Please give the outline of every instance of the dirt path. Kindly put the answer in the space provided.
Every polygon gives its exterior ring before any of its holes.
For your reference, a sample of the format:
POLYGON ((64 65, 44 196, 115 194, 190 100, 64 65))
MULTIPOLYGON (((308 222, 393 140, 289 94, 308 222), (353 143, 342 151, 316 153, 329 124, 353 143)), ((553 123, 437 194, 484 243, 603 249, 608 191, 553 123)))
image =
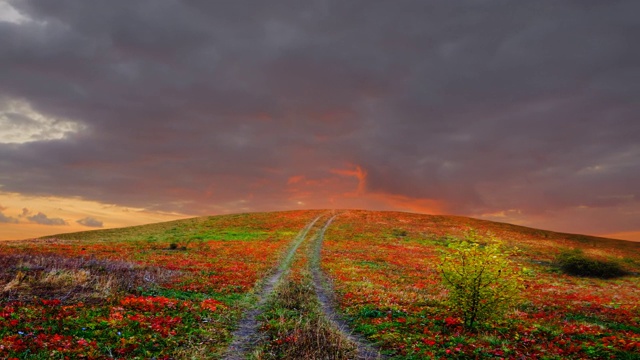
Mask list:
POLYGON ((293 244, 280 264, 274 274, 268 277, 262 287, 257 294, 258 298, 257 304, 245 314, 240 321, 237 329, 233 334, 233 339, 226 352, 224 359, 229 360, 239 360, 246 359, 247 353, 258 338, 258 330, 259 322, 257 319, 262 312, 261 308, 264 304, 276 285, 291 265, 292 260, 297 250, 307 236, 310 230, 322 216, 322 214, 310 222, 300 232, 294 240, 293 244))
POLYGON ((325 232, 337 215, 333 215, 325 224, 317 234, 310 249, 310 269, 317 298, 321 306, 324 315, 343 335, 357 346, 358 355, 358 359, 366 360, 373 359, 381 359, 384 357, 368 343, 365 339, 353 333, 347 324, 340 316, 336 310, 335 305, 334 293, 329 281, 327 281, 320 267, 321 255, 321 251, 325 232))

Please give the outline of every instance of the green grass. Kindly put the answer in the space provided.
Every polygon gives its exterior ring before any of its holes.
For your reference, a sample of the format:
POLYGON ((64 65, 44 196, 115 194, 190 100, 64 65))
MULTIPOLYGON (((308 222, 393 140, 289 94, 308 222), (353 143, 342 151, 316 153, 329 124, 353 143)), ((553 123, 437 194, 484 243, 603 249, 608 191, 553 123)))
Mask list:
POLYGON ((253 353, 252 359, 353 359, 355 354, 355 347, 336 329, 322 317, 322 311, 315 295, 310 275, 304 270, 301 277, 294 278, 290 275, 279 284, 265 306, 265 310, 261 319, 262 327, 266 338, 253 353))
POLYGON ((627 331, 634 332, 640 334, 640 327, 622 323, 604 320, 599 318, 595 316, 591 316, 579 313, 573 314, 567 314, 564 318, 568 321, 572 321, 591 324, 598 325, 610 330, 621 331, 627 331))

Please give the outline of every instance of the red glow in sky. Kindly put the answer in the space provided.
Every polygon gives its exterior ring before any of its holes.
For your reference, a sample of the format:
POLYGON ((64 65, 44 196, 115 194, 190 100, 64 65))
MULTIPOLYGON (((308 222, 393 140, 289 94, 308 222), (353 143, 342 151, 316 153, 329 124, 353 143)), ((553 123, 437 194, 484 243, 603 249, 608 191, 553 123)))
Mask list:
POLYGON ((73 1, 51 5, 33 0, 0 2, 0 240, 86 229, 129 225, 189 216, 309 208, 356 208, 464 215, 553 230, 640 240, 640 139, 637 36, 640 2, 514 2, 508 6, 492 1, 423 2, 286 2, 278 6, 262 1, 247 7, 238 2, 173 1, 160 4, 113 0, 108 7, 97 8, 93 2, 73 1))

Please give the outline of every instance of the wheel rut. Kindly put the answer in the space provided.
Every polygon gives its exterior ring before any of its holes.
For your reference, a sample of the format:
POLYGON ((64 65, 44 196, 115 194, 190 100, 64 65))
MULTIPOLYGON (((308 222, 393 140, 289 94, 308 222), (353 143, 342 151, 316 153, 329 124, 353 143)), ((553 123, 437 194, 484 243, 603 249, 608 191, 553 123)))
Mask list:
POLYGON ((376 359, 383 359, 384 357, 362 337, 353 333, 349 326, 341 317, 336 309, 335 302, 335 294, 330 283, 327 278, 323 273, 320 266, 322 245, 324 240, 324 234, 333 221, 339 214, 331 217, 318 232, 310 249, 310 271, 317 299, 320 304, 323 314, 327 320, 349 340, 355 344, 357 348, 357 359, 365 360, 376 359))
POLYGON ((294 240, 292 245, 274 273, 267 278, 257 295, 258 299, 257 303, 249 310, 244 315, 233 334, 233 339, 226 352, 223 359, 228 360, 239 360, 246 359, 248 353, 258 338, 258 329, 259 323, 258 318, 262 312, 261 308, 265 303, 279 281, 291 265, 292 260, 295 255, 297 250, 307 236, 309 232, 323 215, 320 215, 306 225, 304 229, 300 231, 294 240))
POLYGON ((349 326, 339 314, 335 304, 335 296, 330 282, 320 268, 321 254, 325 233, 333 221, 339 214, 332 215, 312 236, 308 235, 320 219, 329 216, 325 213, 317 217, 306 225, 298 234, 275 272, 266 279, 257 294, 258 300, 252 308, 246 311, 233 334, 233 339, 222 359, 227 360, 240 360, 248 358, 251 352, 262 339, 259 329, 261 316, 264 312, 264 308, 271 295, 280 284, 282 279, 290 269, 299 247, 307 240, 311 242, 306 251, 309 260, 308 265, 308 270, 310 274, 314 295, 320 307, 322 317, 346 339, 355 345, 357 352, 355 359, 366 360, 385 358, 362 337, 353 333, 349 326))

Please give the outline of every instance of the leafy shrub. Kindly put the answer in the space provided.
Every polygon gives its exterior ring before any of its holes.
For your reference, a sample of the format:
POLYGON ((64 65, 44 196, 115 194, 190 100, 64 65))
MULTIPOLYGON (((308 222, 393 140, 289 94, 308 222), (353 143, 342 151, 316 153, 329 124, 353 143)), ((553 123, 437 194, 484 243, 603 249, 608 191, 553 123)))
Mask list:
POLYGON ((409 234, 408 233, 406 230, 402 229, 393 229, 392 231, 392 235, 395 237, 405 237, 409 234))
POLYGON ((626 275, 627 273, 617 261, 607 261, 590 258, 585 255, 580 249, 575 249, 573 250, 567 250, 560 253, 557 258, 556 261, 559 267, 564 273, 575 276, 590 277, 606 279, 620 277, 626 275))
POLYGON ((445 285, 449 290, 449 305, 456 313, 460 315, 467 329, 473 328, 477 323, 500 318, 502 314, 519 302, 518 296, 522 287, 520 283, 520 270, 516 270, 512 263, 508 258, 512 253, 502 249, 501 244, 492 238, 481 238, 471 230, 462 241, 451 241, 448 246, 449 251, 443 253, 439 269, 445 285))

